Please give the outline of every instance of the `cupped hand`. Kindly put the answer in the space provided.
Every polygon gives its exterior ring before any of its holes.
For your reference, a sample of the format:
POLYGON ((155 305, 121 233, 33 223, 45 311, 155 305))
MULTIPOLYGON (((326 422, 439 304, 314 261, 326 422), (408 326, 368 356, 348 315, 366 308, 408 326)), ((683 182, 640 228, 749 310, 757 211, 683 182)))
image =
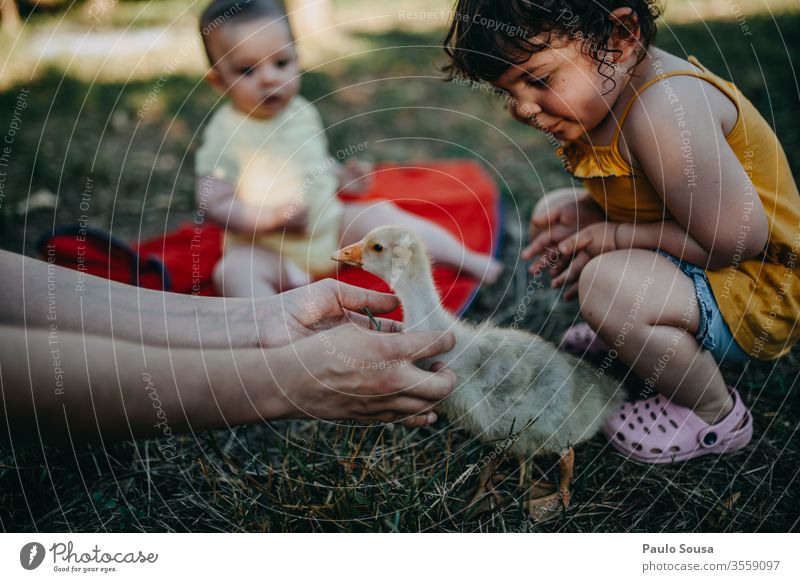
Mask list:
POLYGON ((280 349, 285 352, 290 351, 295 365, 281 367, 278 380, 294 412, 290 416, 335 420, 349 419, 388 422, 401 421, 408 426, 420 426, 437 420, 432 408, 453 390, 457 379, 455 373, 439 362, 428 372, 414 365, 415 361, 432 358, 453 348, 456 342, 452 332, 421 332, 388 334, 367 330, 354 324, 343 324, 280 349))
POLYGON ((568 237, 575 234, 580 227, 605 220, 601 209, 588 198, 576 199, 570 195, 561 200, 547 205, 532 216, 529 226, 530 243, 522 252, 520 257, 524 260, 530 260, 538 256, 538 260, 534 261, 529 268, 530 273, 535 276, 545 267, 549 267, 551 276, 555 276, 565 268, 570 261, 563 254, 557 251, 558 244, 568 237))
POLYGON ((382 332, 396 333, 402 329, 401 324, 395 321, 377 317, 371 319, 361 312, 367 309, 371 313, 377 315, 392 311, 399 306, 399 299, 394 295, 365 289, 330 279, 324 279, 306 286, 294 289, 266 299, 258 300, 257 309, 259 313, 259 337, 261 347, 278 347, 350 322, 366 329, 375 329, 374 319, 382 332))
POLYGON ((567 237, 559 243, 557 250, 561 257, 571 258, 566 268, 552 279, 552 286, 556 288, 570 285, 564 294, 564 299, 569 300, 578 293, 578 280, 583 269, 591 259, 603 253, 617 249, 615 238, 616 228, 619 223, 610 222, 594 223, 582 229, 576 233, 567 237))
POLYGON ((590 257, 594 257, 604 253, 616 250, 617 246, 615 241, 615 237, 617 226, 621 223, 611 222, 604 222, 591 225, 581 229, 576 233, 564 239, 558 246, 558 250, 561 254, 569 256, 580 251, 587 253, 590 257))

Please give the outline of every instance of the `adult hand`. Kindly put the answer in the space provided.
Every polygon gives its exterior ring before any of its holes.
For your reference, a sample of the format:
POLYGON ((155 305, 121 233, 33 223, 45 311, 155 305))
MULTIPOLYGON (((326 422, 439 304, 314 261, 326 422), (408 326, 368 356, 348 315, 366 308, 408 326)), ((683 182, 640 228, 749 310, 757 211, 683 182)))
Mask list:
MULTIPOLYGON (((338 326, 350 322, 367 329, 376 329, 367 315, 358 312, 366 308, 375 315, 389 312, 399 307, 399 300, 395 295, 368 290, 331 279, 324 279, 306 286, 294 289, 264 300, 259 300, 258 308, 261 313, 259 325, 260 343, 262 347, 278 347, 338 326)), ((380 331, 394 333, 399 332, 403 326, 396 321, 380 318, 374 318, 380 326, 380 331)))
POLYGON ((354 324, 344 324, 282 348, 284 358, 296 358, 292 365, 284 365, 273 371, 279 386, 286 387, 283 391, 290 411, 287 417, 310 417, 322 419, 355 419, 388 422, 402 421, 407 426, 420 426, 437 420, 432 408, 452 391, 458 378, 439 361, 429 372, 415 366, 414 361, 431 358, 454 347, 456 338, 450 331, 385 334, 367 330, 354 324))

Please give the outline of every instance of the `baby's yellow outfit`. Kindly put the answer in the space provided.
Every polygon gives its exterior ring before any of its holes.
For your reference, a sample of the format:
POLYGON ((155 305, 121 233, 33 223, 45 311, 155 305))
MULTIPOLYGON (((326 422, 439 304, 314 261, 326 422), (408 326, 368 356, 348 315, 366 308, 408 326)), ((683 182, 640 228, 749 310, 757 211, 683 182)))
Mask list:
POLYGON ((766 250, 757 257, 721 269, 705 271, 721 314, 738 344, 752 357, 764 360, 774 359, 787 353, 800 338, 800 282, 795 268, 800 250, 800 197, 785 154, 772 129, 752 104, 733 84, 720 78, 701 65, 693 56, 689 61, 703 71, 685 70, 668 72, 644 85, 625 108, 610 144, 602 146, 593 145, 583 140, 568 142, 557 153, 565 156, 571 173, 582 180, 594 201, 603 208, 610 220, 622 222, 648 222, 672 219, 661 198, 642 172, 631 167, 619 153, 619 139, 622 126, 637 96, 649 86, 670 76, 683 75, 703 79, 722 91, 738 108, 738 120, 726 140, 749 176, 767 215, 770 231, 766 250))
POLYGON ((276 252, 313 276, 318 277, 330 274, 336 267, 329 257, 338 248, 342 204, 336 196, 338 180, 334 171, 334 160, 330 157, 322 121, 315 107, 301 96, 295 96, 276 117, 264 120, 249 117, 239 112, 228 102, 214 113, 204 132, 203 141, 195 156, 195 172, 197 176, 211 176, 235 186, 237 200, 251 207, 254 214, 263 209, 281 207, 287 204, 306 204, 309 213, 308 234, 286 233, 282 230, 255 236, 227 232, 224 245, 258 245, 276 252))

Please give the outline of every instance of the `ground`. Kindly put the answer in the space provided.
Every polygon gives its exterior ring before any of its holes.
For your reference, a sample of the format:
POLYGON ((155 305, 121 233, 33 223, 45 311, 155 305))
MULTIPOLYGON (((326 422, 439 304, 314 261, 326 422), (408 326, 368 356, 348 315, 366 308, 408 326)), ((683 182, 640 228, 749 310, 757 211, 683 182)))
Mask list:
MULTIPOLYGON (((305 421, 279 422, 181 437, 177 460, 161 459, 155 440, 70 447, 0 445, 0 528, 16 531, 795 531, 800 517, 800 489, 797 485, 800 349, 779 361, 724 367, 726 380, 736 384, 755 415, 755 440, 746 450, 720 458, 709 457, 676 466, 644 466, 622 460, 600 437, 578 447, 573 503, 563 515, 545 524, 532 524, 512 495, 516 466, 508 464, 507 506, 474 519, 462 510, 487 449, 443 420, 429 428, 411 431, 398 426, 363 426, 305 421)), ((202 124, 218 99, 194 74, 170 74, 159 84, 158 74, 121 83, 68 74, 56 66, 30 80, 6 79, 0 99, 0 132, 4 134, 24 88, 27 106, 19 116, 0 202, 0 247, 33 255, 36 238, 54 224, 72 224, 88 213, 89 223, 125 239, 147 238, 192 217, 192 161, 202 124), (39 193, 40 207, 26 208, 28 194, 39 193), (89 211, 79 205, 86 189, 91 190, 89 211)), ((506 208, 505 277, 496 285, 482 290, 467 318, 510 323, 526 287, 525 270, 517 261, 523 223, 543 191, 570 183, 546 138, 510 121, 496 96, 441 80, 440 29, 406 27, 353 32, 348 40, 367 50, 357 55, 316 64, 303 80, 303 95, 316 102, 328 127, 332 151, 369 139, 367 154, 374 159, 405 160, 456 157, 479 158, 501 185, 506 208)), ((743 23, 727 13, 702 19, 676 18, 661 26, 656 44, 679 55, 694 54, 709 68, 734 81, 774 126, 798 177, 800 126, 795 122, 799 91, 792 64, 800 57, 800 12, 783 10, 777 14, 748 14, 743 23)), ((536 292, 521 326, 554 340, 577 316, 577 307, 544 288, 536 292)), ((549 458, 537 463, 554 478, 549 458)))

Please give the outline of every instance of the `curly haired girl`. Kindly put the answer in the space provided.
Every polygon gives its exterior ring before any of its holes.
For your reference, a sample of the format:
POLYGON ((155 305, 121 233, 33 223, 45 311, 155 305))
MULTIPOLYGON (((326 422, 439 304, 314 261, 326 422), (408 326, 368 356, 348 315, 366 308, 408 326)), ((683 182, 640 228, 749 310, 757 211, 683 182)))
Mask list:
POLYGON ((550 261, 554 287, 566 287, 565 298, 578 297, 585 324, 574 326, 565 334, 564 349, 616 357, 633 370, 654 393, 626 405, 606 423, 604 430, 614 446, 632 459, 653 463, 680 461, 711 453, 720 454, 746 447, 752 436, 752 417, 737 391, 721 377, 719 362, 775 359, 787 353, 800 337, 800 284, 795 266, 800 245, 800 196, 782 148, 767 122, 737 88, 689 57, 688 61, 652 46, 660 9, 654 0, 508 0, 460 0, 445 43, 451 75, 486 81, 508 94, 511 117, 558 139, 570 173, 583 182, 584 190, 564 189, 549 193, 537 203, 531 221, 531 242, 522 254, 536 274, 550 261))

